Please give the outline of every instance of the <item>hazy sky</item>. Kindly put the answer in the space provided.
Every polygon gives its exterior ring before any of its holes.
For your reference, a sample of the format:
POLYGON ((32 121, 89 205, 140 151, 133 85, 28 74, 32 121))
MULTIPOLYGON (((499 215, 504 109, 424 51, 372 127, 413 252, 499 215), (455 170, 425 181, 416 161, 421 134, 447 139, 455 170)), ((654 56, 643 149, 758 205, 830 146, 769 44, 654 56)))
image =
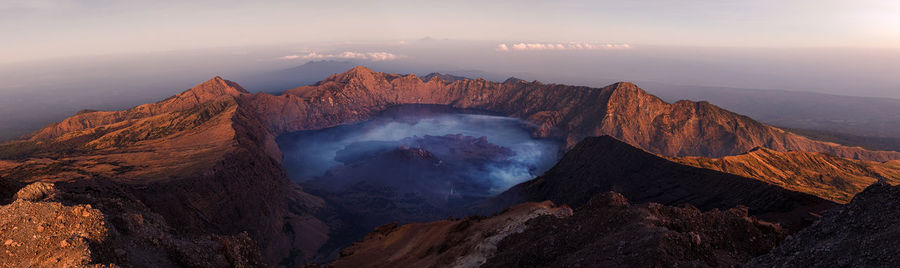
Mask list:
POLYGON ((153 1, 118 0, 0 0, 0 33, 2 44, 0 64, 66 57, 241 46, 270 45, 297 42, 396 42, 426 37, 507 42, 569 42, 685 46, 766 47, 867 47, 900 48, 900 1, 888 0, 730 0, 708 1, 695 0, 573 1, 437 1, 431 4, 420 1, 186 1, 157 0, 153 1))

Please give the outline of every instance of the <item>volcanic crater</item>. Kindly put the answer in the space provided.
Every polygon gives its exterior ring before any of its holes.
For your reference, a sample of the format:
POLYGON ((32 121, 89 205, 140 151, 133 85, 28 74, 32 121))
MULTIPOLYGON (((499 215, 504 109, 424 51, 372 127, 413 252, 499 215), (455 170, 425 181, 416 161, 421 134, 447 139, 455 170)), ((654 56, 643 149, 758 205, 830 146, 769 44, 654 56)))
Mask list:
POLYGON ((326 252, 348 246, 352 241, 357 241, 377 226, 390 223, 404 224, 412 222, 423 222, 475 214, 474 206, 514 185, 536 177, 552 167, 560 157, 563 148, 561 140, 531 137, 538 126, 519 119, 500 116, 486 111, 459 109, 441 105, 414 105, 394 106, 366 121, 323 129, 291 132, 279 136, 276 140, 284 156, 282 163, 290 178, 300 184, 305 191, 325 199, 337 219, 348 224, 332 232, 329 246, 322 249, 326 252))
MULTIPOLYGON (((113 242, 114 236, 99 236, 92 240, 94 255, 83 255, 85 263, 140 264, 142 252, 160 252, 159 258, 186 266, 210 258, 236 266, 259 260, 273 266, 294 266, 337 258, 341 248, 387 220, 417 221, 462 214, 475 202, 484 216, 520 202, 552 200, 579 211, 610 189, 635 202, 655 202, 669 206, 690 203, 706 211, 747 205, 726 217, 744 221, 745 214, 803 229, 825 210, 836 207, 819 189, 831 189, 832 184, 788 189, 769 182, 789 181, 781 177, 741 174, 729 166, 729 157, 753 152, 758 146, 772 150, 773 158, 797 158, 790 151, 818 153, 854 160, 856 184, 878 180, 897 184, 900 152, 875 151, 812 140, 703 102, 681 101, 669 104, 626 81, 598 88, 508 80, 502 83, 478 79, 443 80, 440 75, 427 77, 381 73, 359 66, 312 85, 291 89, 279 95, 248 92, 236 83, 216 77, 165 100, 120 111, 86 111, 50 125, 22 139, 0 144, 0 203, 20 202, 20 208, 49 207, 63 212, 71 206, 90 205, 103 215, 91 218, 114 233, 130 234, 113 242), (393 131, 399 126, 419 126, 440 117, 490 120, 488 126, 474 127, 482 132, 408 132, 382 139, 342 139, 349 129, 393 131), (491 133, 507 133, 545 149, 535 150, 553 166, 562 151, 567 155, 543 176, 530 180, 548 168, 545 161, 520 161, 530 154, 511 143, 510 136, 495 139, 491 133), (54 184, 53 192, 38 200, 26 200, 13 195, 25 185, 37 182, 54 184), (318 147, 331 153, 326 158, 308 162, 296 150, 318 147), (404 105, 437 105, 441 109, 412 112, 404 105), (138 218, 151 219, 154 229, 133 228, 138 218), (685 155, 725 160, 684 159, 685 155), (410 170, 423 171, 414 176, 399 176, 410 170), (212 238, 202 241, 186 239, 205 235, 212 238), (522 170, 527 176, 503 176, 522 170), (206 255, 190 254, 204 248, 206 255), (119 241, 134 247, 116 247, 119 241), (462 113, 446 110, 465 109, 462 113)), ((565 217, 571 209, 532 203, 505 215, 520 219, 483 227, 485 239, 502 239, 495 230, 520 230, 527 219, 546 214, 565 217)), ((482 221, 476 218, 459 221, 439 221, 432 225, 381 226, 371 237, 397 229, 418 233, 422 228, 447 229, 455 242, 467 227, 482 221)), ((793 166, 811 170, 820 168, 802 161, 784 161, 794 165, 767 165, 779 174, 793 166)), ((802 172, 803 180, 823 185, 838 180, 814 180, 819 172, 802 172)), ((447 243, 439 242, 430 254, 455 253, 447 243)), ((842 202, 862 189, 845 187, 846 194, 831 198, 842 202)), ((10 222, 9 228, 20 228, 20 222, 10 222)), ((9 258, 25 263, 30 257, 9 258)), ((686 209, 684 214, 695 215, 695 209, 686 209)), ((512 242, 530 241, 528 235, 512 242)), ((358 249, 354 256, 368 256, 358 249)))

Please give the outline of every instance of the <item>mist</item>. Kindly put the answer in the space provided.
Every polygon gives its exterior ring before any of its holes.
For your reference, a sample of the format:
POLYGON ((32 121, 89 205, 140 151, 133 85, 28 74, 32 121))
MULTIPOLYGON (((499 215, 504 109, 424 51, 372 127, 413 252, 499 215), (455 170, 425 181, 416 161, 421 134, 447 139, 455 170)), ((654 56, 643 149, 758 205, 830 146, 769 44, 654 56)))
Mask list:
MULTIPOLYGON (((379 162, 377 174, 362 174, 369 177, 391 176, 416 177, 439 170, 439 174, 430 174, 425 180, 435 179, 455 183, 455 186, 442 187, 437 191, 448 195, 453 187, 456 194, 486 196, 500 192, 516 184, 534 178, 550 168, 558 160, 561 143, 555 140, 531 138, 529 130, 531 126, 519 119, 482 114, 469 114, 439 106, 410 105, 390 110, 371 120, 362 123, 312 131, 289 133, 278 138, 278 143, 284 155, 284 165, 290 177, 301 183, 326 175, 330 190, 337 191, 344 189, 359 181, 342 182, 340 186, 333 186, 343 179, 335 170, 360 167, 360 162, 391 152, 395 149, 424 149, 428 155, 417 155, 425 159, 434 157, 433 165, 422 165, 421 170, 413 169, 414 164, 407 163, 405 159, 392 158, 379 162), (401 175, 394 174, 386 175, 393 162, 403 162, 395 165, 403 169, 401 175)), ((391 177, 383 183, 390 184, 404 179, 391 177)), ((434 189, 433 185, 423 189, 403 189, 419 191, 434 189)), ((381 178, 365 178, 369 183, 381 178)), ((344 173, 345 177, 353 177, 344 173)))

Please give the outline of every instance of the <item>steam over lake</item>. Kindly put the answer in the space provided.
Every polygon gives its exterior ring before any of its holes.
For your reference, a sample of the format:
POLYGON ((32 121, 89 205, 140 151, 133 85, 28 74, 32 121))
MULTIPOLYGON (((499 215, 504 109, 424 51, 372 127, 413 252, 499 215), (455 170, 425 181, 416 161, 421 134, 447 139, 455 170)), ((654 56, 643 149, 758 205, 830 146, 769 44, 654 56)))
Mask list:
MULTIPOLYGON (((342 180, 344 185, 360 182, 332 178, 342 173, 344 177, 361 176, 358 180, 377 181, 390 185, 400 181, 423 177, 437 185, 444 183, 457 189, 441 189, 442 192, 467 191, 461 194, 481 196, 498 193, 516 184, 533 178, 543 173, 555 164, 559 157, 561 143, 555 140, 531 138, 530 125, 519 119, 492 115, 465 113, 442 106, 408 105, 390 110, 366 122, 319 130, 288 133, 278 138, 278 143, 284 154, 284 165, 290 177, 295 181, 304 182, 325 176, 331 181, 342 180), (425 165, 415 166, 400 159, 387 158, 378 156, 397 149, 421 149, 435 159, 431 166, 425 165), (380 173, 390 178, 377 178, 378 174, 354 175, 346 169, 357 169, 357 173, 366 171, 359 170, 363 165, 359 162, 379 157, 379 167, 371 172, 380 173)), ((411 189, 421 193, 421 189, 411 189)), ((405 187, 398 184, 393 187, 405 187)))

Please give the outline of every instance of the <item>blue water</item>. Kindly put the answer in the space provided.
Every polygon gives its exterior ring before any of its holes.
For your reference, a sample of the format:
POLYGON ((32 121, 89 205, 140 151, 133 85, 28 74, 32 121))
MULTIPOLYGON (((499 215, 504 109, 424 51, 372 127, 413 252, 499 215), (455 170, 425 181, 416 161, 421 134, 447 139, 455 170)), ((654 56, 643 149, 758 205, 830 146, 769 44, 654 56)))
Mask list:
POLYGON ((366 122, 313 131, 304 131, 284 134, 277 141, 284 155, 283 163, 289 176, 295 181, 302 182, 317 178, 332 169, 346 164, 335 158, 342 152, 356 149, 361 144, 378 144, 391 146, 402 141, 427 136, 443 136, 449 134, 458 134, 475 137, 486 137, 488 142, 508 149, 515 153, 500 161, 492 162, 478 172, 467 175, 484 183, 485 190, 491 193, 501 192, 516 184, 533 178, 543 173, 555 164, 559 157, 561 143, 556 140, 531 138, 530 129, 534 127, 519 119, 491 115, 466 113, 439 106, 405 106, 386 112, 366 122))

